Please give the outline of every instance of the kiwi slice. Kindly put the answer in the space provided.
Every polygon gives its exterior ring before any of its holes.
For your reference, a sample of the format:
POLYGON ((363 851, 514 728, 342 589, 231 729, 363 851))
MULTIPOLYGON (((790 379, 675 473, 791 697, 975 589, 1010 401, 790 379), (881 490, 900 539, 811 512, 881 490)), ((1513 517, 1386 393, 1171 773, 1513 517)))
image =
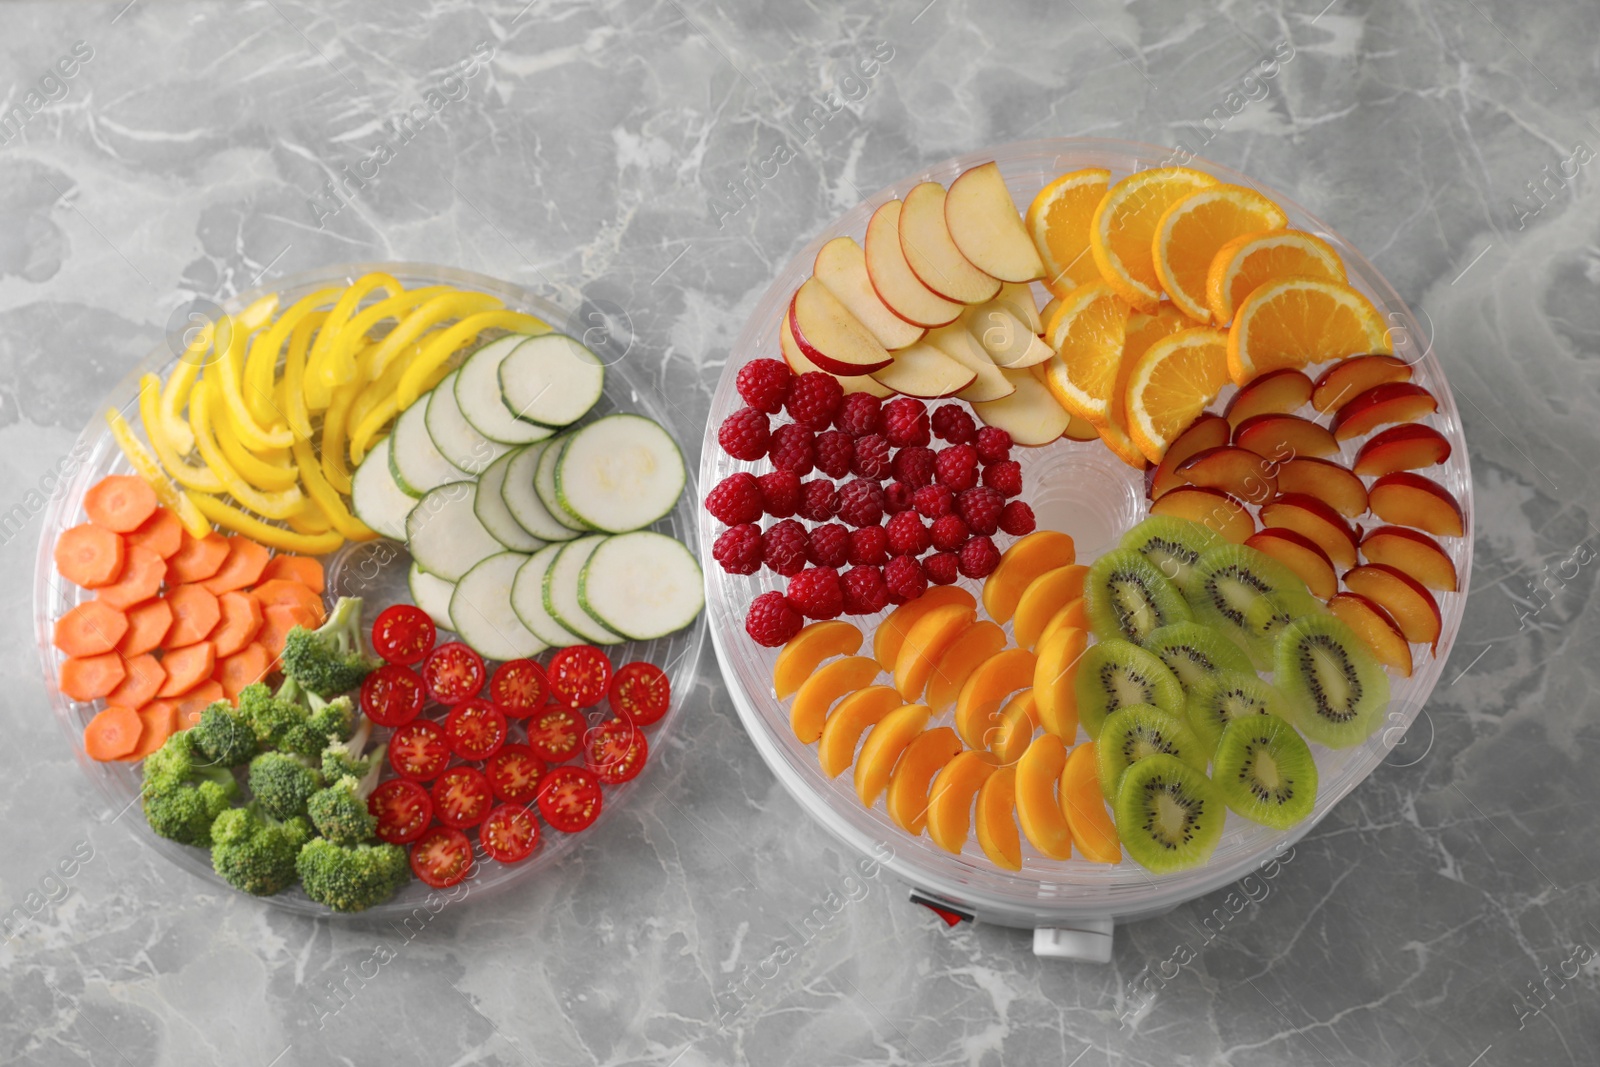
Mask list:
POLYGON ((1091 644, 1078 663, 1074 684, 1080 722, 1091 738, 1098 738, 1108 715, 1128 705, 1148 704, 1174 715, 1182 714, 1183 690, 1177 679, 1158 657, 1134 644, 1120 639, 1110 639, 1091 644))
POLYGON ((1277 636, 1292 620, 1317 610, 1319 603, 1307 590, 1304 582, 1284 565, 1258 551, 1241 545, 1225 544, 1206 551, 1197 562, 1184 589, 1197 622, 1226 634, 1244 648, 1257 668, 1270 670, 1277 636))
POLYGON ((1172 671, 1187 692, 1205 678, 1223 670, 1250 671, 1254 669, 1250 658, 1235 642, 1221 632, 1191 621, 1173 623, 1153 631, 1141 644, 1145 649, 1156 654, 1172 671))
POLYGON ((1146 757, 1128 768, 1123 776, 1113 808, 1118 835, 1130 856, 1153 873, 1167 873, 1203 864, 1213 852, 1223 831, 1226 809, 1217 788, 1210 779, 1176 757, 1162 753, 1146 757))
POLYGON ((1229 808, 1248 819, 1276 829, 1288 829, 1311 813, 1316 799, 1318 779, 1316 763, 1307 745, 1292 725, 1274 715, 1252 715, 1230 721, 1223 730, 1215 751, 1213 783, 1229 808))
POLYGON ((1185 708, 1186 721, 1202 743, 1208 756, 1213 754, 1224 728, 1233 720, 1250 715, 1273 715, 1288 720, 1290 713, 1285 696, 1247 667, 1243 670, 1225 670, 1206 677, 1188 690, 1185 708))
POLYGON ((1128 531, 1120 541, 1119 548, 1137 550, 1165 576, 1180 586, 1184 586, 1200 556, 1209 549, 1221 543, 1220 536, 1204 524, 1170 516, 1150 516, 1128 531))
POLYGON ((1348 625, 1329 615, 1311 615, 1291 622, 1277 638, 1275 682, 1286 697, 1290 720, 1308 740, 1333 748, 1353 747, 1368 738, 1382 721, 1389 698, 1388 676, 1348 625))
POLYGON ((1209 752, 1181 717, 1147 704, 1124 706, 1106 719, 1097 742, 1098 771, 1103 792, 1108 800, 1115 799, 1121 779, 1128 768, 1140 760, 1159 753, 1173 756, 1204 774, 1209 752))
POLYGON ((1119 548, 1103 555, 1091 566, 1085 579, 1086 606, 1095 634, 1102 639, 1117 637, 1140 643, 1154 630, 1172 623, 1191 620, 1191 611, 1180 589, 1153 564, 1136 550, 1119 548))

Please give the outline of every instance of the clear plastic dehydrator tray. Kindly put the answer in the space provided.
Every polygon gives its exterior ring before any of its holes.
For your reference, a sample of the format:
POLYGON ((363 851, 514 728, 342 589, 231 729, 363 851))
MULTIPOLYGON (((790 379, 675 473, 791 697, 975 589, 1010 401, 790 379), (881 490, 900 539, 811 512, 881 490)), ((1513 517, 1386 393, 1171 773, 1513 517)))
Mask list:
MULTIPOLYGON (((730 575, 710 561, 705 568, 713 645, 740 716, 763 758, 805 809, 843 842, 877 858, 913 888, 985 919, 1015 926, 1109 932, 1107 920, 1151 916, 1237 880, 1280 855, 1368 776, 1402 738, 1434 688, 1460 627, 1471 566, 1473 500, 1467 453, 1458 412, 1430 340, 1397 293, 1352 244, 1291 200, 1228 168, 1199 159, 1185 163, 1226 181, 1259 189, 1285 209, 1291 225, 1327 240, 1342 256, 1351 284, 1371 298, 1389 326, 1395 355, 1414 365, 1414 381, 1436 395, 1440 409, 1426 421, 1450 440, 1449 462, 1424 472, 1454 494, 1464 511, 1465 537, 1441 539, 1460 576, 1460 592, 1437 594, 1444 626, 1435 652, 1414 645, 1415 671, 1410 679, 1392 676, 1388 719, 1366 743, 1341 752, 1313 746, 1321 781, 1313 815, 1286 833, 1255 824, 1229 812, 1220 843, 1206 865, 1158 877, 1129 859, 1115 865, 1046 859, 1023 841, 1023 869, 1012 873, 991 863, 971 836, 959 856, 941 850, 927 836, 913 837, 892 822, 881 799, 872 810, 860 805, 848 773, 831 780, 820 771, 814 746, 799 743, 789 724, 787 706, 773 697, 772 670, 777 650, 758 647, 742 629, 746 606, 759 593, 781 587, 784 580, 767 571, 748 577, 730 575)), ((736 470, 762 470, 730 458, 716 443, 717 426, 743 404, 734 387, 738 368, 754 357, 779 358, 779 327, 793 291, 810 275, 816 251, 839 234, 861 239, 873 209, 927 179, 947 184, 967 168, 995 159, 1020 211, 1057 175, 1084 167, 1109 167, 1114 181, 1136 170, 1173 165, 1172 153, 1156 146, 1098 139, 1057 139, 1015 143, 945 160, 877 192, 819 232, 775 276, 735 343, 713 399, 702 455, 699 484, 709 488, 736 470)), ((1074 536, 1079 563, 1090 563, 1147 513, 1144 478, 1098 443, 1061 440, 1040 448, 1013 448, 1024 472, 1024 498, 1036 509, 1039 529, 1057 529, 1074 536)), ((702 508, 698 515, 701 543, 709 545, 721 528, 702 508)), ((868 636, 887 611, 873 617, 852 618, 868 636)), ((961 578, 960 583, 978 597, 982 582, 961 578)), ((1356 448, 1347 445, 1339 460, 1351 462, 1356 448)), ((1035 283, 1041 307, 1050 295, 1035 283)), ((1214 411, 1234 393, 1228 386, 1214 411)))

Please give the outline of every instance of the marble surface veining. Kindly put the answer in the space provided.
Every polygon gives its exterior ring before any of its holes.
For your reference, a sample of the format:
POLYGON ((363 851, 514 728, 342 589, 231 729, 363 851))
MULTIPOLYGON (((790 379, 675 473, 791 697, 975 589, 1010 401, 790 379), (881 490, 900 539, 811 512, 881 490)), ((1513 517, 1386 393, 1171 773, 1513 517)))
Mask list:
POLYGON ((1187 147, 1288 192, 1363 248, 1429 325, 1466 419, 1478 500, 1476 564, 1464 628, 1438 689, 1405 747, 1314 830, 1258 901, 1214 895, 1119 932, 1109 967, 1036 960, 1027 933, 977 925, 947 930, 886 877, 868 879, 780 788, 745 738, 707 648, 688 711, 633 805, 587 838, 578 864, 502 895, 447 909, 411 938, 372 924, 305 921, 200 883, 143 847, 88 788, 45 704, 31 628, 30 574, 40 518, 28 514, 2 541, 7 739, 0 760, 0 1063, 11 1064, 1002 1064, 1419 1064, 1464 1067, 1600 1062, 1600 811, 1596 802, 1595 516, 1600 507, 1600 189, 1594 176, 1600 7, 1584 0, 1319 0, 797 3, 690 0, 166 3, 117 1, 0 6, 0 330, 0 512, 32 499, 102 397, 193 298, 216 299, 289 272, 361 258, 433 260, 517 280, 573 308, 586 299, 634 338, 629 358, 695 426, 746 314, 778 265, 859 195, 950 154, 1028 136, 1105 135, 1187 147), (1229 921, 1219 937, 1201 923, 1221 908, 1229 921))

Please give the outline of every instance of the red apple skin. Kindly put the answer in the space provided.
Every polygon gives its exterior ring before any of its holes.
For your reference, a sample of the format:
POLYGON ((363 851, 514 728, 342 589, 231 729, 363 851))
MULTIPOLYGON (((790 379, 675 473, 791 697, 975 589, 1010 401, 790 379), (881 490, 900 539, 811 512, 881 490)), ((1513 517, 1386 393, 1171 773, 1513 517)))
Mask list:
POLYGON ((1454 564, 1437 541, 1425 534, 1407 527, 1383 526, 1370 531, 1361 539, 1361 554, 1367 562, 1389 565, 1410 575, 1428 588, 1444 592, 1455 592, 1458 588, 1458 575, 1454 564))
POLYGON ((1354 565, 1357 557, 1358 539, 1340 513, 1321 500, 1305 494, 1283 494, 1261 508, 1261 522, 1268 527, 1280 526, 1291 529, 1314 541, 1335 564, 1348 567, 1354 565), (1299 526, 1290 523, 1301 522, 1299 526))
POLYGON ((1317 411, 1324 414, 1337 409, 1345 402, 1375 386, 1387 382, 1410 381, 1413 367, 1400 359, 1386 353, 1353 357, 1339 362, 1321 375, 1314 384, 1311 401, 1317 411))
POLYGON ((1374 514, 1387 523, 1412 527, 1437 536, 1464 536, 1464 515, 1454 496, 1432 479, 1410 472, 1395 472, 1377 479, 1369 489, 1369 504, 1374 514))
POLYGON ((1244 544, 1275 559, 1291 569, 1305 582, 1312 594, 1325 601, 1334 596, 1338 589, 1338 574, 1332 562, 1320 546, 1297 532, 1283 528, 1266 528, 1251 536, 1244 544))
POLYGON ((1346 588, 1375 602, 1387 611, 1408 641, 1436 646, 1442 627, 1442 618, 1436 600, 1428 589, 1413 578, 1392 566, 1368 563, 1349 571, 1343 576, 1346 588))
POLYGON ((1375 386, 1341 406, 1333 418, 1332 429, 1335 439, 1344 442, 1367 434, 1381 426, 1392 423, 1412 423, 1437 411, 1437 401, 1427 389, 1410 382, 1390 382, 1375 386))
POLYGON ((1224 415, 1235 428, 1246 419, 1262 414, 1294 412, 1306 404, 1311 396, 1312 384, 1309 378, 1298 369, 1282 368, 1257 377, 1239 390, 1229 402, 1224 415))
POLYGON ((1152 468, 1147 485, 1147 495, 1152 502, 1171 490, 1187 483, 1177 473, 1177 467, 1198 452, 1207 449, 1228 445, 1230 428, 1226 419, 1212 413, 1204 413, 1172 441, 1159 464, 1152 468))
POLYGON ((1192 485, 1218 489, 1249 503, 1262 504, 1277 494, 1277 479, 1271 464, 1255 453, 1229 444, 1195 453, 1178 467, 1177 473, 1192 485))
POLYGON ((1413 661, 1409 643, 1386 611, 1368 598, 1352 592, 1340 592, 1329 600, 1328 605, 1335 616, 1348 625, 1368 646, 1378 660, 1404 677, 1410 677, 1413 670, 1413 661))
POLYGON ((792 298, 788 313, 791 333, 797 345, 806 356, 821 369, 837 376, 854 376, 865 375, 889 366, 893 359, 874 364, 859 364, 845 363, 830 357, 808 342, 796 315, 798 293, 792 298))
POLYGON ((1423 469, 1444 463, 1451 455, 1452 447, 1439 431, 1425 424, 1409 423, 1390 427, 1374 435, 1363 444, 1353 465, 1355 473, 1365 476, 1380 476, 1401 471, 1423 469))
POLYGON ((1347 468, 1334 461, 1315 457, 1299 457, 1281 464, 1277 471, 1280 492, 1306 494, 1323 500, 1347 518, 1354 519, 1364 514, 1369 506, 1366 485, 1347 468))
POLYGON ((1278 413, 1253 416, 1240 423, 1234 433, 1233 440, 1235 444, 1255 452, 1276 463, 1281 463, 1301 456, 1324 457, 1337 453, 1339 447, 1332 434, 1325 428, 1299 416, 1278 413))

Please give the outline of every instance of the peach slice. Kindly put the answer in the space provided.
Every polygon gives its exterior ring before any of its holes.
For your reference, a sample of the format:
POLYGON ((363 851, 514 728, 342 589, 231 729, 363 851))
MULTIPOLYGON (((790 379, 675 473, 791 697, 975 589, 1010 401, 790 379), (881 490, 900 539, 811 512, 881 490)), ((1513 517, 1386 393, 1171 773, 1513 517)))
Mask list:
POLYGON ((1312 381, 1303 373, 1297 369, 1281 368, 1259 376, 1240 389, 1230 401, 1225 410, 1225 416, 1232 426, 1236 427, 1246 420, 1258 415, 1274 413, 1293 413, 1309 402, 1312 392, 1312 381))
POLYGON ((1282 463, 1277 472, 1279 491, 1286 494, 1305 494, 1322 500, 1346 517, 1355 519, 1368 510, 1368 494, 1365 484, 1347 468, 1333 461, 1311 457, 1301 457, 1282 463))
POLYGON ((976 794, 997 769, 994 758, 987 753, 969 750, 958 754, 939 770, 929 791, 926 828, 930 838, 940 847, 951 853, 960 853, 971 830, 971 814, 976 794))
POLYGON ((1041 644, 1033 675, 1032 690, 1038 711, 1040 725, 1048 732, 1069 741, 1077 735, 1078 713, 1075 686, 1076 668, 1087 647, 1087 624, 1082 628, 1065 628, 1041 644))
POLYGON ((853 781, 857 794, 864 806, 871 808, 889 783, 894 766, 906 748, 926 727, 930 715, 927 706, 912 704, 893 710, 871 728, 856 760, 853 781))
POLYGON ((1435 412, 1438 406, 1432 394, 1422 387, 1410 382, 1391 382, 1376 386, 1355 397, 1339 408, 1333 419, 1332 432, 1337 441, 1344 442, 1366 435, 1379 427, 1393 423, 1413 423, 1435 412))
POLYGON ((1464 516, 1454 496, 1436 482, 1423 476, 1408 472, 1396 472, 1378 478, 1369 489, 1370 506, 1374 514, 1387 523, 1411 527, 1439 536, 1464 536, 1464 516))
POLYGON ((1414 668, 1410 646, 1388 613, 1363 595, 1343 591, 1327 602, 1334 615, 1351 628, 1379 661, 1405 677, 1410 677, 1414 668))
POLYGON ((1184 486, 1167 491, 1150 505, 1149 513, 1171 516, 1201 523, 1233 543, 1242 544, 1256 529, 1254 520, 1243 504, 1228 494, 1219 490, 1192 486, 1184 486))
POLYGON ((1178 474, 1192 485, 1222 490, 1249 503, 1261 504, 1277 494, 1278 488, 1275 465, 1255 452, 1232 444, 1198 452, 1178 468, 1178 474))
POLYGON ((990 729, 998 723, 998 710, 1006 696, 1018 690, 1031 686, 1035 671, 1036 656, 1026 649, 1010 648, 998 653, 982 664, 969 676, 958 697, 954 719, 957 731, 968 746, 975 749, 986 749, 990 729))
POLYGON ((1035 693, 1031 688, 1020 690, 1011 697, 1000 710, 997 724, 991 730, 988 749, 999 765, 1012 765, 1019 759, 1030 743, 1039 725, 1039 718, 1035 693))
POLYGON ((1256 549, 1284 564, 1306 583, 1313 595, 1325 601, 1338 592, 1338 574, 1326 553, 1313 541, 1292 529, 1275 527, 1259 531, 1245 542, 1246 546, 1256 549))
POLYGON ((904 706, 904 702, 891 686, 876 685, 861 689, 844 697, 827 717, 819 743, 818 756, 821 769, 830 778, 836 777, 851 765, 863 732, 880 722, 888 714, 904 706))
POLYGON ((1452 451, 1450 443, 1436 430, 1424 424, 1410 423, 1391 427, 1375 435, 1364 443, 1354 462, 1354 473, 1367 476, 1379 476, 1400 471, 1421 469, 1441 464, 1448 459, 1452 451))
POLYGON ((1348 400, 1380 384, 1410 381, 1413 369, 1408 363, 1390 354, 1374 354, 1349 358, 1337 363, 1318 378, 1314 385, 1311 400, 1313 407, 1320 413, 1326 414, 1339 408, 1348 400))
POLYGON ((875 660, 868 657, 851 656, 833 661, 812 674, 797 691, 790 711, 791 725, 798 739, 805 744, 818 740, 822 733, 829 708, 844 695, 868 685, 882 672, 875 660))
POLYGON ((950 727, 936 727, 920 734, 907 745, 891 772, 886 798, 886 807, 892 819, 910 834, 920 835, 926 825, 929 802, 929 788, 935 775, 963 751, 962 743, 950 727))
POLYGON ((1413 577, 1430 589, 1454 593, 1458 588, 1458 575, 1454 564, 1436 540, 1423 533, 1404 527, 1384 526, 1373 530, 1364 537, 1360 546, 1362 556, 1367 562, 1389 565, 1413 577))
POLYGON ((925 615, 935 609, 953 604, 962 604, 975 611, 977 602, 969 592, 958 586, 931 586, 922 596, 897 608, 879 624, 874 634, 873 655, 884 670, 893 672, 900 651, 911 628, 925 615))
POLYGON ((1434 597, 1419 581, 1391 566, 1380 564, 1365 564, 1345 573, 1344 582, 1348 590, 1368 598, 1387 612, 1408 642, 1435 645, 1442 629, 1441 615, 1434 597))
POLYGON ((1050 570, 1034 579, 1023 593, 1012 620, 1014 637, 1018 645, 1031 649, 1036 647, 1039 636, 1050 619, 1071 601, 1081 597, 1088 570, 1086 566, 1074 564, 1050 570))
POLYGON ((1023 833, 1036 849, 1049 858, 1063 860, 1072 858, 1072 835, 1063 806, 1057 796, 1057 785, 1067 760, 1066 748, 1060 737, 1047 733, 1036 737, 1016 765, 1016 798, 1017 820, 1023 833))
POLYGON ((1323 457, 1337 453, 1340 447, 1333 434, 1318 424, 1299 416, 1287 414, 1264 414, 1249 418, 1240 423, 1234 434, 1233 443, 1277 463, 1282 463, 1301 456, 1323 457))
POLYGON ((1262 507, 1260 516, 1263 526, 1289 529, 1309 539, 1319 547, 1332 562, 1342 567, 1355 566, 1357 554, 1357 538, 1350 526, 1336 510, 1319 499, 1305 494, 1284 494, 1262 507))
POLYGON ((975 611, 961 604, 951 604, 931 611, 918 621, 908 634, 897 658, 893 672, 895 688, 908 703, 919 700, 940 659, 956 640, 975 620, 975 611))
POLYGON ((1081 596, 1070 601, 1051 618, 1041 633, 1036 647, 1041 650, 1047 642, 1064 630, 1074 628, 1088 631, 1092 629, 1092 623, 1089 617, 1085 599, 1081 596))
POLYGON ((1091 741, 1074 747, 1067 759, 1060 781, 1061 804, 1076 845, 1084 857, 1095 862, 1114 864, 1121 861, 1120 839, 1105 803, 1099 777, 1096 743, 1091 741))
POLYGON ((1038 530, 1019 539, 1004 552, 997 566, 985 581, 982 594, 984 609, 991 619, 1001 624, 1010 620, 1024 592, 1036 577, 1048 571, 1075 563, 1075 545, 1070 535, 1051 530, 1038 530))
POLYGON ((979 620, 958 635, 939 659, 925 690, 925 701, 936 715, 953 707, 966 680, 977 667, 1005 647, 1007 639, 1001 627, 988 620, 979 620))
POLYGON ((1171 490, 1187 484, 1177 473, 1177 467, 1199 452, 1229 444, 1231 431, 1228 421, 1222 417, 1211 413, 1203 413, 1170 444, 1160 463, 1154 468, 1150 478, 1147 495, 1153 502, 1171 490))
POLYGON ((807 625, 786 643, 778 655, 773 672, 775 696, 781 701, 796 692, 824 660, 837 656, 855 654, 862 646, 863 636, 859 627, 842 620, 818 621, 807 625))
POLYGON ((977 839, 985 855, 998 866, 1012 871, 1021 870, 1020 836, 1014 814, 1016 797, 1016 767, 1012 765, 1002 767, 989 777, 979 789, 975 806, 975 826, 977 839))

